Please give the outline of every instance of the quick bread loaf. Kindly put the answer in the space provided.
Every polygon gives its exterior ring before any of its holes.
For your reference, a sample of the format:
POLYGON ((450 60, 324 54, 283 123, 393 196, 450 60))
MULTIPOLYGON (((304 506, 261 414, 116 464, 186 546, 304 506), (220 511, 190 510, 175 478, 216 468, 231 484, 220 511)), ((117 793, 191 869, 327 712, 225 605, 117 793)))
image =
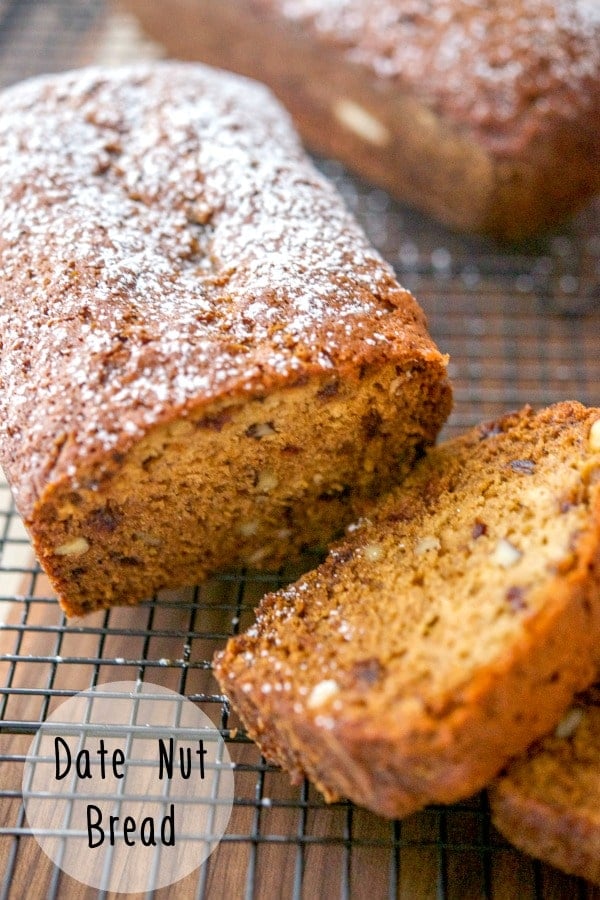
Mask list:
POLYGON ((576 875, 600 885, 600 690, 596 685, 576 700, 554 732, 535 745, 523 756, 512 763, 489 790, 494 825, 518 848, 570 874, 576 875))
POLYGON ((198 65, 155 63, 114 70, 92 69, 33 80, 4 92, 0 109, 0 265, 2 270, 0 408, 2 463, 39 558, 70 616, 117 603, 131 603, 163 587, 195 583, 209 572, 237 565, 274 566, 333 536, 366 498, 386 490, 404 475, 423 447, 433 441, 451 406, 445 359, 430 340, 421 310, 370 245, 334 191, 307 160, 283 110, 263 86, 198 65))
POLYGON ((344 797, 387 817, 403 816, 431 802, 454 802, 485 786, 509 760, 558 723, 575 694, 593 681, 600 657, 600 410, 565 402, 537 413, 526 408, 429 451, 399 488, 350 529, 349 538, 333 547, 324 563, 290 587, 265 597, 256 612, 256 622, 246 633, 232 638, 215 660, 215 672, 224 691, 267 758, 289 770, 294 781, 306 775, 328 799, 344 797))
POLYGON ((554 227, 600 190, 600 6, 583 0, 384 0, 223 0, 125 0, 125 5, 136 13, 147 32, 162 43, 169 53, 230 68, 268 83, 289 108, 307 144, 314 150, 335 157, 400 198, 457 229, 481 231, 503 239, 517 239, 554 227))

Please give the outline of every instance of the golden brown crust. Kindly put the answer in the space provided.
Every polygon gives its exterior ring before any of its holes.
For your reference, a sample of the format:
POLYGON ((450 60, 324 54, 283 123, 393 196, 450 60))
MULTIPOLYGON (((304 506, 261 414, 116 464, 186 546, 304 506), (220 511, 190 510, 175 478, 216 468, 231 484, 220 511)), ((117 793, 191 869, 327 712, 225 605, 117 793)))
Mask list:
POLYGON ((490 799, 494 824, 503 834, 520 849, 566 872, 600 884, 600 713, 597 690, 588 692, 578 698, 555 732, 536 744, 522 757, 514 761, 490 788, 490 799))
POLYGON ((517 3, 413 0, 346 0, 326 5, 308 0, 173 0, 168 9, 158 1, 125 0, 149 32, 173 54, 200 59, 256 77, 270 85, 292 113, 308 145, 320 152, 334 156, 399 197, 460 229, 483 231, 505 239, 517 239, 560 222, 600 189, 598 132, 595 123, 600 116, 600 23, 595 6, 582 0, 521 0, 517 3))
POLYGON ((330 538, 348 518, 353 502, 379 490, 404 473, 421 446, 432 441, 448 413, 451 400, 443 358, 429 337, 422 311, 368 242, 338 196, 307 159, 284 111, 263 86, 198 65, 155 63, 114 70, 97 68, 34 80, 5 91, 0 116, 1 395, 2 462, 39 556, 71 615, 114 602, 133 602, 162 587, 194 582, 210 571, 239 564, 275 565, 304 546, 330 538))
POLYGON ((331 551, 324 565, 289 588, 264 599, 257 613, 257 624, 245 635, 232 639, 216 660, 216 675, 266 756, 290 770, 295 777, 307 774, 328 797, 346 796, 386 816, 403 816, 431 801, 448 802, 467 796, 487 783, 509 759, 556 723, 574 695, 592 681, 598 663, 600 534, 599 448, 591 448, 590 427, 600 412, 565 402, 540 413, 524 410, 431 451, 404 484, 343 542, 331 551))

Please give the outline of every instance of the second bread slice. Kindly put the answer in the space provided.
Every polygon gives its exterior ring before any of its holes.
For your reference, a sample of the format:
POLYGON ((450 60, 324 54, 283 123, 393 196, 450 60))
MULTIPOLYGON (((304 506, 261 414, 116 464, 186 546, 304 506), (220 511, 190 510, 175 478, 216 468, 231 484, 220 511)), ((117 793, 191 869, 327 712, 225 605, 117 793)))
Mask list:
POLYGON ((515 845, 526 852, 568 873, 583 877, 600 885, 600 686, 596 684, 578 698, 554 732, 512 763, 489 790, 494 824, 515 845))
POLYGON ((483 787, 507 761, 556 724, 576 692, 592 682, 600 653, 599 563, 600 559, 600 411, 565 402, 537 414, 528 408, 431 451, 405 483, 384 505, 356 526, 346 541, 333 549, 322 566, 287 589, 266 597, 259 609, 256 623, 246 634, 232 639, 216 660, 216 675, 266 756, 299 778, 306 774, 329 799, 343 796, 386 816, 402 816, 430 802, 452 802, 483 787))

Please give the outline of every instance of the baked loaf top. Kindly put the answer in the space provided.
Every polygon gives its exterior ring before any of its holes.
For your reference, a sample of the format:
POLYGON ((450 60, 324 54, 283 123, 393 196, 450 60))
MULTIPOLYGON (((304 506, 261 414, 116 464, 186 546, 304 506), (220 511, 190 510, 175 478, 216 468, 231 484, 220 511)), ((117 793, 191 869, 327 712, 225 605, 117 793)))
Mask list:
POLYGON ((282 108, 261 85, 198 65, 157 63, 116 70, 93 69, 33 80, 4 92, 0 112, 0 265, 2 280, 0 331, 2 338, 0 414, 3 459, 21 513, 27 518, 47 481, 75 477, 78 465, 112 453, 115 459, 153 426, 215 401, 261 395, 276 387, 299 385, 314 372, 356 379, 368 364, 419 358, 445 364, 427 334, 423 315, 410 294, 397 285, 391 269, 372 248, 335 193, 306 158, 282 108))
POLYGON ((265 598, 258 609, 256 623, 246 634, 233 638, 216 658, 216 676, 266 756, 299 777, 306 773, 329 799, 343 795, 383 815, 402 816, 432 801, 449 802, 467 796, 490 781, 505 763, 556 724, 574 694, 592 682, 599 658, 600 604, 600 411, 565 402, 537 414, 528 408, 431 450, 399 488, 370 516, 353 527, 347 540, 332 549, 323 565, 290 587, 265 598))
POLYGON ((514 761, 490 789, 493 821, 503 834, 519 848, 567 872, 600 884, 600 693, 597 685, 579 697, 554 732, 530 749, 527 754, 514 761))
POLYGON ((598 132, 596 123, 600 114, 600 6, 588 0, 519 0, 509 3, 493 0, 339 0, 324 3, 319 0, 252 0, 255 6, 284 16, 319 35, 320 39, 342 50, 348 59, 416 94, 434 111, 471 132, 495 154, 518 154, 540 133, 553 129, 556 120, 577 122, 598 132))

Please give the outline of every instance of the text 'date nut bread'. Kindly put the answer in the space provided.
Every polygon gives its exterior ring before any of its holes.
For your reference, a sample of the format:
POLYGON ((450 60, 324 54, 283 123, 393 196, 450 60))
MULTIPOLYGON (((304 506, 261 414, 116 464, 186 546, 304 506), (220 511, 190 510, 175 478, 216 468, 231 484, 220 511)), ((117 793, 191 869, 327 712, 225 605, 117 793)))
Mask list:
POLYGON ((392 193, 458 229, 483 231, 510 240, 553 227, 600 190, 600 5, 594 0, 341 0, 171 0, 126 0, 126 5, 139 16, 144 28, 174 54, 222 65, 267 82, 287 105, 309 147, 338 159, 392 193))
POLYGON ((489 782, 507 761, 556 724, 576 693, 592 682, 600 656, 600 411, 565 402, 536 414, 527 408, 430 451, 403 483, 329 553, 325 563, 289 588, 267 596, 258 609, 256 623, 246 634, 233 638, 215 660, 217 678, 266 756, 298 777, 306 774, 328 798, 346 797, 385 816, 402 816, 430 802, 450 802, 466 797, 489 782))
POLYGON ((600 885, 600 689, 596 686, 579 696, 554 731, 508 767, 489 791, 493 820, 500 831, 520 849, 571 874, 580 876, 600 885))
POLYGON ((386 488, 404 474, 422 447, 432 441, 450 409, 445 360, 428 337, 423 313, 368 242, 334 191, 306 158, 283 110, 263 86, 198 65, 159 63, 114 70, 93 69, 31 81, 4 92, 0 111, 1 461, 39 557, 69 614, 137 600, 160 588, 195 582, 209 572, 234 565, 275 566, 308 545, 324 542, 348 520, 355 503, 386 488))

